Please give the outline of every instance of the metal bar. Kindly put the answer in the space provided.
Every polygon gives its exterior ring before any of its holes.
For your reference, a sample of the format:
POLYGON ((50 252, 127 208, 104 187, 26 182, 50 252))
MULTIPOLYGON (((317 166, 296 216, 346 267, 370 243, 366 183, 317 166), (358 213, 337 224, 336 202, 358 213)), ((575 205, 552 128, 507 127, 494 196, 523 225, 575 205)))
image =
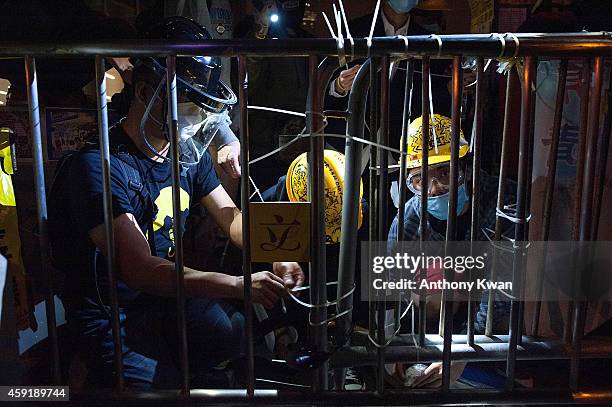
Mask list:
POLYGON ((119 305, 117 289, 114 230, 112 204, 112 196, 110 170, 110 157, 108 123, 108 112, 106 94, 105 62, 103 57, 96 56, 95 61, 98 130, 100 142, 100 156, 103 192, 103 200, 106 246, 106 263, 109 285, 109 295, 111 310, 111 321, 114 350, 114 363, 116 387, 119 392, 124 390, 123 366, 120 319, 119 314, 119 305))
MULTIPOLYGON (((479 219, 480 183, 481 159, 481 152, 483 125, 483 112, 485 100, 485 94, 484 83, 485 79, 484 72, 484 58, 477 58, 476 81, 475 123, 474 138, 472 141, 472 152, 473 156, 472 169, 472 188, 471 211, 471 227, 470 234, 471 246, 474 241, 479 240, 479 219)), ((467 342, 470 346, 474 344, 474 317, 475 305, 470 292, 470 297, 468 303, 467 330, 467 342)), ((469 278, 472 282, 472 274, 470 269, 469 274, 469 278)))
MULTIPOLYGON (((510 335, 505 334, 501 335, 494 335, 490 336, 477 334, 475 336, 475 345, 479 346, 483 344, 492 343, 509 343, 510 339, 510 335)), ((414 346, 416 336, 412 334, 402 334, 397 336, 390 342, 390 347, 403 346, 414 346)), ((570 345, 564 343, 561 338, 544 338, 528 335, 524 335, 522 339, 523 343, 539 342, 553 344, 558 342, 563 343, 566 349, 572 349, 570 345)), ((425 346, 436 346, 442 352, 441 344, 443 346, 444 338, 436 334, 427 334, 425 340, 425 346)), ((452 334, 452 345, 466 345, 467 334, 452 334)), ((355 346, 365 346, 367 340, 364 333, 355 332, 355 346)), ((590 338, 586 337, 584 343, 598 343, 605 344, 605 337, 594 337, 590 338)), ((605 349, 608 350, 608 356, 612 357, 612 344, 609 340, 604 348, 598 350, 605 355, 605 349)))
MULTIPOLYGON (((531 106, 529 127, 530 129, 528 153, 527 160, 528 160, 527 179, 525 198, 525 209, 526 213, 524 219, 530 218, 531 210, 531 199, 533 164, 533 158, 535 131, 536 111, 536 104, 537 64, 536 59, 531 89, 531 106)), ((519 302, 517 336, 519 346, 521 343, 524 328, 524 317, 525 301, 519 302)), ((526 220, 524 224, 523 240, 528 241, 530 234, 529 229, 530 223, 526 220)), ((519 288, 519 296, 524 299, 525 284, 521 284, 519 288)), ((523 281, 525 274, 524 269, 521 268, 519 280, 523 281)))
POLYGON ((407 145, 408 145, 407 131, 411 119, 412 103, 414 64, 413 60, 406 60, 406 74, 404 92, 404 96, 401 141, 400 150, 402 153, 400 157, 400 166, 398 186, 399 190, 398 227, 398 241, 404 241, 405 212, 404 208, 406 201, 407 188, 406 181, 407 177, 406 158, 407 145))
MULTIPOLYGON (((462 56, 455 56, 453 60, 452 87, 451 144, 450 171, 449 206, 449 210, 446 233, 446 238, 445 253, 449 251, 449 246, 453 241, 457 240, 457 215, 458 195, 459 147, 461 128, 461 111, 460 113, 463 84, 463 74, 461 64, 462 56)), ((443 294, 444 300, 442 304, 443 318, 443 333, 444 341, 442 363, 442 391, 447 392, 450 388, 451 350, 453 315, 452 311, 454 294, 453 290, 443 290, 443 294)), ((444 271, 447 281, 454 281, 454 270, 450 269, 445 269, 444 271)))
MULTIPOLYGON (((584 169, 582 163, 584 164, 587 139, 589 106, 589 100, 591 77, 591 59, 584 59, 582 62, 582 68, 580 80, 580 124, 578 136, 578 149, 576 171, 576 181, 574 205, 574 211, 573 234, 574 240, 579 240, 581 216, 580 217, 582 200, 581 199, 583 191, 583 175, 584 169)), ((572 324, 575 319, 574 310, 575 312, 575 305, 574 301, 570 301, 568 305, 568 314, 564 326, 564 337, 568 343, 571 341, 573 329, 572 324)))
POLYGON ((55 307, 52 270, 48 269, 49 255, 47 224, 47 212, 43 152, 40 119, 40 112, 38 94, 38 85, 35 59, 31 57, 25 57, 25 68, 29 114, 29 122, 32 139, 32 155, 34 163, 34 174, 37 214, 37 222, 39 233, 39 239, 41 262, 41 272, 46 277, 45 310, 51 349, 51 373, 55 384, 59 385, 61 381, 61 373, 55 307))
MULTIPOLYGON (((369 104, 369 141, 376 142, 377 138, 378 124, 378 114, 377 104, 379 91, 378 86, 379 83, 377 74, 379 67, 379 61, 373 58, 369 58, 370 62, 370 77, 369 104)), ((378 191, 377 182, 378 171, 375 169, 371 169, 369 175, 369 238, 370 242, 378 241, 378 220, 378 200, 377 195, 378 191)), ((371 337, 375 337, 374 326, 376 325, 375 314, 375 308, 376 302, 371 301, 373 287, 369 286, 369 329, 371 337)), ((370 148, 370 168, 374 167, 377 162, 377 148, 370 148)), ((373 255, 372 248, 370 244, 370 259, 373 255)), ((371 274, 368 280, 371 281, 371 274)))
POLYGON ((579 233, 579 239, 582 241, 590 240, 592 219, 594 182, 595 166, 597 151, 597 143, 599 130, 601 97, 603 80, 603 57, 598 57, 594 59, 593 70, 594 81, 591 93, 589 99, 590 104, 586 145, 585 166, 583 172, 583 189, 580 215, 581 219, 579 233))
MULTIPOLYGON (((532 57, 525 57, 522 86, 522 97, 518 164, 516 210, 517 218, 525 220, 529 210, 529 204, 527 200, 528 188, 527 184, 531 182, 529 157, 530 153, 530 147, 533 141, 533 134, 531 130, 532 118, 533 89, 536 70, 536 60, 532 57)), ((519 330, 519 315, 520 301, 513 300, 511 302, 509 334, 510 338, 506 370, 506 389, 509 391, 514 389, 514 379, 519 330)), ((513 254, 513 293, 520 293, 522 282, 519 262, 524 262, 524 256, 517 249, 513 254)), ((515 244, 522 248, 525 238, 526 226, 525 222, 519 222, 514 225, 515 244)))
MULTIPOLYGON (((345 155, 344 192, 343 196, 339 258, 337 298, 341 298, 355 286, 355 274, 358 225, 359 197, 361 174, 361 165, 363 149, 358 143, 347 137, 345 145, 345 155)), ((355 78, 349 95, 347 129, 347 136, 363 138, 365 125, 366 97, 368 91, 370 63, 368 59, 360 68, 355 78)), ((352 323, 352 314, 350 311, 347 316, 336 321, 336 339, 338 344, 343 344, 348 341, 352 323)), ((338 303, 336 309, 336 316, 352 307, 353 301, 353 295, 349 295, 345 300, 338 303)), ((335 379, 335 386, 337 390, 343 389, 344 379, 344 372, 336 372, 335 379)))
MULTIPOLYGON (((518 78, 513 68, 507 74, 504 121, 502 140, 498 186, 497 205, 497 210, 500 211, 504 209, 505 189, 505 180, 507 176, 507 153, 509 146, 510 138, 509 133, 513 118, 512 103, 512 96, 517 85, 518 78)), ((489 290, 488 294, 485 333, 487 335, 492 335, 493 327, 493 314, 491 310, 494 308, 495 294, 495 290, 489 290)), ((500 216, 496 216, 494 241, 499 241, 502 237, 502 228, 503 220, 500 216)), ((490 278, 493 281, 495 277, 495 267, 492 267, 490 278)), ((496 261, 497 251, 494 250, 493 265, 496 261)))
MULTIPOLYGON (((480 343, 476 336, 476 347, 465 344, 465 335, 459 335, 451 346, 453 361, 479 362, 494 361, 505 361, 512 346, 507 342, 486 342, 480 343)), ((425 346, 416 347, 411 345, 393 345, 386 348, 385 353, 385 359, 387 363, 429 363, 439 361, 443 356, 443 350, 438 342, 432 341, 430 344, 428 334, 425 346)), ((524 340, 522 345, 516 351, 516 360, 569 360, 572 355, 572 348, 562 340, 540 341, 530 341, 524 340)), ((334 368, 349 366, 372 366, 377 364, 376 354, 368 351, 366 346, 353 346, 338 350, 331 358, 331 363, 334 368)), ((605 338, 584 340, 583 350, 580 358, 611 358, 611 348, 610 341, 605 338)))
POLYGON ((176 60, 176 56, 167 56, 166 61, 166 88, 168 104, 168 125, 170 140, 170 151, 172 170, 172 193, 173 215, 173 231, 175 238, 175 256, 176 286, 177 318, 177 324, 179 347, 179 361, 182 374, 183 395, 188 395, 190 386, 189 377, 189 366, 185 309, 184 265, 183 246, 182 238, 183 234, 183 226, 181 220, 180 187, 180 174, 178 129, 176 60))
MULTIPOLYGON (((560 61, 557 91, 552 133, 551 148, 549 154, 548 160, 544 201, 543 215, 542 234, 541 239, 546 242, 549 238, 552 209, 556 177, 557 159, 561 129, 568 65, 568 60, 564 59, 560 61)), ((539 329, 539 323, 542 301, 536 301, 532 323, 532 334, 537 336, 539 329)), ((543 256, 537 283, 538 298, 541 298, 543 286, 543 277, 547 259, 543 256)), ((547 243, 545 243, 545 253, 547 250, 547 243)))
MULTIPOLYGON (((322 128, 321 106, 317 84, 317 74, 318 56, 309 56, 309 81, 308 106, 309 114, 307 115, 309 131, 311 135, 310 142, 310 150, 308 154, 308 173, 309 191, 311 206, 311 260, 310 265, 311 301, 316 304, 325 304, 327 300, 326 273, 325 230, 325 217, 324 196, 325 192, 324 177, 324 138, 315 136, 322 128)), ((327 333, 327 324, 312 327, 311 331, 315 349, 325 352, 328 346, 327 333)), ((314 371, 313 391, 318 392, 324 391, 328 389, 327 362, 314 371)), ((318 307, 311 310, 312 320, 316 323, 327 319, 327 309, 318 307)))
MULTIPOLYGON (((594 61, 593 70, 594 78, 592 94, 590 100, 588 127, 585 151, 583 177, 583 185, 580 218, 579 241, 587 241, 591 239, 591 224, 593 209, 593 202, 595 167, 595 163, 597 152, 602 84, 603 80, 603 57, 597 57, 594 61)), ((581 299, 574 302, 574 315, 572 335, 573 353, 570 366, 570 386, 572 390, 576 391, 579 385, 579 355, 581 351, 581 343, 584 331, 588 303, 581 299)), ((589 283, 587 275, 578 275, 578 288, 582 295, 584 286, 589 283)), ((583 164, 578 161, 578 165, 583 164)))
MULTIPOLYGON (((493 389, 457 389, 450 393, 434 393, 430 390, 390 390, 383 395, 370 391, 360 392, 326 392, 319 396, 293 390, 258 390, 255 397, 258 401, 271 405, 317 404, 386 406, 398 404, 416 406, 494 405, 498 406, 531 405, 591 405, 596 404, 609 406, 612 402, 612 391, 595 391, 580 393, 572 393, 562 389, 548 389, 527 389, 510 393, 493 389)), ((178 392, 170 390, 146 391, 136 391, 118 396, 101 390, 75 391, 69 393, 75 403, 103 405, 126 403, 141 404, 146 401, 157 404, 174 402, 178 392)), ((219 389, 205 390, 197 389, 191 391, 190 398, 198 402, 220 405, 230 405, 244 400, 246 389, 219 389)))
POLYGON ((585 59, 583 62, 580 81, 581 85, 580 99, 581 97, 580 110, 580 125, 578 137, 578 151, 576 171, 576 195, 574 211, 575 218, 574 229, 574 236, 575 240, 579 240, 580 236, 581 221, 581 211, 583 184, 584 176, 583 178, 584 168, 578 164, 584 163, 586 151, 589 117, 590 86, 591 80, 591 60, 585 59))
MULTIPOLYGON (((428 164, 429 166, 429 148, 430 126, 429 97, 430 61, 428 57, 422 58, 422 99, 421 103, 422 111, 422 141, 421 150, 422 154, 421 163, 421 176, 422 180, 421 185, 429 185, 428 164)), ((428 188, 421 190, 420 203, 420 212, 419 239, 421 251, 424 249, 423 242, 427 241, 429 237, 428 228, 428 214, 427 210, 428 204, 428 188)), ((419 289, 419 337, 418 344, 423 345, 427 325, 426 316, 426 289, 419 289)), ((426 280, 426 269, 419 270, 421 282, 426 280)))
MULTIPOLYGON (((388 173, 388 154, 385 150, 378 148, 378 161, 380 170, 378 192, 378 234, 379 238, 383 238, 387 235, 388 207, 388 182, 389 178, 388 173)), ((390 100, 389 77, 390 72, 389 61, 389 57, 385 56, 381 58, 380 130, 378 137, 378 144, 388 146, 389 142, 389 106, 390 100)), ((378 310, 377 336, 379 345, 385 344, 386 307, 385 296, 377 300, 378 310)), ((384 348, 378 347, 377 392, 384 393, 384 348)))
MULTIPOLYGON (((315 54, 319 55, 338 56, 337 40, 330 39, 281 39, 265 42, 253 39, 237 39, 209 40, 205 42, 175 42, 164 40, 152 40, 145 43, 138 41, 53 42, 5 41, 0 43, 0 57, 30 56, 63 57, 96 56, 115 57, 130 55, 135 57, 171 55, 184 56, 194 55, 231 56, 246 54, 253 56, 271 56, 304 57, 315 54)), ((410 36, 410 50, 406 54, 405 41, 396 37, 373 37, 371 47, 365 38, 355 38, 352 54, 356 57, 391 55, 396 56, 420 56, 424 55, 450 57, 460 54, 497 58, 534 55, 549 56, 612 56, 612 42, 610 34, 602 32, 588 33, 549 34, 545 37, 531 34, 515 34, 520 43, 518 53, 516 42, 507 39, 504 47, 499 39, 488 34, 450 35, 440 35, 443 45, 441 54, 438 40, 428 35, 410 36)))
MULTIPOLYGON (((404 97, 402 123, 402 128, 400 142, 400 166, 398 184, 399 192, 397 232, 397 238, 398 242, 404 241, 405 237, 405 209, 407 190, 407 185, 406 181, 407 177, 406 159, 406 155, 408 143, 407 131, 411 117, 414 68, 414 62, 411 60, 406 60, 406 72, 404 90, 404 97)), ((398 299, 398 303, 395 306, 395 319, 396 321, 394 329, 398 330, 401 324, 401 294, 398 299)))
POLYGON ((609 79, 609 86, 607 92, 607 109, 601 134, 600 139, 597 144, 599 145, 596 169, 596 178, 597 182, 595 186, 594 199, 594 207, 593 212, 595 220, 593 224, 591 240, 597 240, 600 220, 604 189, 604 184, 606 176, 611 130, 612 132, 612 72, 609 79))
MULTIPOLYGON (((250 399, 255 397, 254 349, 253 322, 253 308, 251 270, 250 229, 250 210, 249 206, 250 188, 249 182, 250 170, 248 165, 242 165, 241 186, 242 241, 242 260, 244 287, 244 310, 246 323, 246 327, 247 389, 247 394, 250 399)), ((238 74, 239 94, 238 98, 240 111, 240 135, 241 163, 249 163, 249 147, 248 110, 248 89, 247 66, 247 57, 241 54, 238 58, 238 74)))

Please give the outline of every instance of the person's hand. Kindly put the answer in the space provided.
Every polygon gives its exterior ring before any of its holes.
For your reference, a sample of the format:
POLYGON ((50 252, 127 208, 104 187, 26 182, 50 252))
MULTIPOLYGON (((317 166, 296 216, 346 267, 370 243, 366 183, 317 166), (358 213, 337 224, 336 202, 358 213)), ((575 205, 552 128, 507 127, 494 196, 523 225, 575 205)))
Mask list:
POLYGON ((123 82, 130 84, 132 83, 132 73, 134 67, 130 61, 128 57, 114 57, 109 59, 109 61, 114 68, 118 71, 122 78, 123 82))
MULTIPOLYGON (((267 271, 263 271, 252 274, 251 278, 252 296, 253 302, 261 304, 267 309, 271 309, 280 298, 286 296, 287 292, 282 279, 273 273, 267 271)), ((243 277, 237 277, 236 291, 238 298, 243 298, 244 288, 244 282, 243 277)))
MULTIPOLYGON (((442 362, 436 362, 429 365, 422 375, 415 380, 413 387, 418 387, 437 388, 441 386, 442 380, 442 362)), ((460 377, 466 365, 466 362, 451 362, 450 382, 453 383, 460 377)))
POLYGON ((218 150, 217 155, 217 162, 228 175, 235 179, 239 178, 241 176, 240 157, 240 141, 234 141, 223 146, 218 150))
POLYGON ((274 274, 282 279, 284 284, 287 289, 292 289, 301 287, 303 285, 305 277, 303 271, 298 263, 294 262, 275 262, 273 265, 273 270, 274 274))
POLYGON ((356 75, 361 65, 356 65, 351 68, 346 70, 341 71, 340 75, 336 80, 336 91, 340 94, 344 95, 351 89, 356 75))

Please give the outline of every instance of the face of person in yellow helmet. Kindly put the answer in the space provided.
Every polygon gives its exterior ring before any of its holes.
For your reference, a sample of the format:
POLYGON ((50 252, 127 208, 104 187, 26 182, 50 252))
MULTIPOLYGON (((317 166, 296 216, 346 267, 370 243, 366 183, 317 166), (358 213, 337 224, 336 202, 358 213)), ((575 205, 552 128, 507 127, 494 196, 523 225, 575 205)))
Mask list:
MULTIPOLYGON (((428 176, 428 196, 433 197, 442 195, 448 193, 450 189, 450 166, 446 163, 429 167, 428 176)), ((409 189, 414 193, 420 195, 424 189, 424 181, 421 168, 415 168, 410 171, 407 181, 409 189)), ((464 184, 465 179, 465 170, 461 164, 459 167, 458 181, 458 185, 464 184)))
MULTIPOLYGON (((428 214, 440 220, 446 220, 448 216, 450 180, 451 132, 451 119, 445 116, 436 114, 430 120, 427 148, 428 152, 428 179, 425 183, 422 172, 422 149, 423 145, 422 118, 415 119, 410 125, 408 131, 407 150, 407 160, 406 164, 409 169, 409 174, 407 180, 407 186, 414 194, 420 195, 426 190, 428 197, 428 214)), ((465 164, 460 162, 458 174, 458 190, 457 215, 462 214, 467 207, 469 201, 466 186, 465 164)), ((469 150, 469 146, 461 131, 459 139, 459 158, 465 157, 469 150)))

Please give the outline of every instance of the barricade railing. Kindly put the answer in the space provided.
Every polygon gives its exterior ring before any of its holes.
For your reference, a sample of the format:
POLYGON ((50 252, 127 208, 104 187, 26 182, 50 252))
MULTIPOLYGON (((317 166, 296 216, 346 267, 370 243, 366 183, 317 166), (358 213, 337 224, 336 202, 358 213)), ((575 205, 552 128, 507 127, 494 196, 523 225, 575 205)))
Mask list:
MULTIPOLYGON (((176 239, 177 307, 182 387, 179 391, 135 392, 124 387, 112 219, 108 118, 104 56, 165 57, 170 129, 174 219, 179 219, 180 203, 177 128, 176 57, 194 55, 238 57, 241 158, 244 163, 249 161, 247 56, 278 57, 308 57, 310 81, 306 110, 307 132, 310 136, 309 177, 311 204, 311 301, 319 305, 327 302, 325 254, 323 151, 323 109, 326 90, 339 65, 334 57, 369 59, 358 72, 350 95, 347 122, 345 196, 343 201, 338 286, 337 335, 345 335, 351 323, 352 293, 354 284, 360 168, 363 150, 357 139, 363 139, 366 122, 366 95, 370 89, 370 141, 377 146, 370 149, 370 204, 370 240, 386 238, 388 175, 387 148, 389 141, 389 76, 391 59, 407 60, 406 93, 412 90, 413 60, 421 59, 423 134, 429 134, 430 102, 429 75, 431 58, 452 59, 452 111, 449 212, 446 242, 457 239, 458 170, 463 56, 476 57, 477 67, 475 122, 473 150, 472 241, 476 235, 478 223, 478 189, 482 150, 485 59, 521 61, 521 76, 508 75, 495 240, 501 240, 500 224, 504 193, 503 182, 507 168, 510 94, 520 82, 521 101, 517 192, 514 219, 514 242, 527 241, 533 160, 536 66, 539 57, 562 59, 556 103, 550 163, 546 181, 544 239, 548 239, 559 136, 568 59, 584 59, 583 95, 590 95, 582 100, 577 181, 579 202, 576 240, 595 240, 603 189, 599 181, 605 177, 607 153, 597 147, 609 145, 610 130, 598 135, 604 58, 612 56, 612 35, 602 33, 442 35, 354 39, 348 48, 335 39, 247 40, 214 40, 198 43, 147 41, 72 43, 0 43, 0 57, 25 58, 42 265, 47 278, 47 316, 54 384, 61 383, 60 363, 51 272, 48 265, 47 213, 36 65, 35 58, 92 57, 95 61, 106 236, 108 272, 115 357, 116 391, 88 393, 121 401, 137 398, 170 399, 185 397, 235 400, 255 398, 304 400, 304 393, 255 389, 249 215, 249 165, 242 165, 241 191, 244 291, 247 345, 247 377, 245 390, 199 390, 190 388, 184 306, 182 239, 176 239), (319 57, 332 56, 319 65, 319 57), (591 89, 591 62, 594 83, 591 89)), ((452 292, 443 292, 440 320, 440 339, 426 333, 424 296, 420 296, 418 329, 411 341, 398 346, 385 342, 385 301, 377 301, 371 312, 370 338, 377 337, 375 351, 367 347, 344 346, 314 372, 312 399, 351 400, 352 394, 329 391, 328 370, 367 364, 377 365, 376 393, 364 391, 362 401, 376 395, 381 402, 405 393, 384 389, 384 364, 392 361, 443 360, 442 391, 410 391, 411 402, 503 401, 544 400, 589 402, 589 394, 579 392, 580 358, 612 357, 611 344, 583 340, 586 302, 575 301, 572 325, 566 327, 566 341, 543 341, 522 335, 523 301, 511 300, 509 336, 491 338, 491 317, 487 316, 487 336, 474 335, 472 300, 466 336, 452 335, 452 292), (541 360, 569 358, 571 362, 570 389, 550 392, 515 390, 516 360, 541 360), (500 392, 472 390, 469 394, 450 389, 450 361, 506 360, 506 389, 500 392)), ((328 318, 324 307, 311 308, 311 338, 313 349, 325 352, 328 348, 327 324, 315 324, 328 318)), ((399 231, 403 231, 403 208, 406 201, 406 168, 403 161, 400 170, 399 231)), ((421 194, 420 231, 427 230, 427 193, 421 194)), ((524 261, 516 250, 513 284, 519 291, 523 280, 517 264, 524 261)), ((422 177, 428 186, 427 138, 423 137, 422 177)), ((404 131, 409 120, 411 104, 407 97, 404 104, 404 131)), ((604 391, 590 394, 609 401, 611 394, 604 391)), ((174 222, 174 236, 182 236, 180 222, 174 222)), ((537 332, 540 304, 532 324, 537 332)), ((405 161, 406 139, 400 149, 405 161)), ((421 242, 428 237, 422 232, 421 242)))

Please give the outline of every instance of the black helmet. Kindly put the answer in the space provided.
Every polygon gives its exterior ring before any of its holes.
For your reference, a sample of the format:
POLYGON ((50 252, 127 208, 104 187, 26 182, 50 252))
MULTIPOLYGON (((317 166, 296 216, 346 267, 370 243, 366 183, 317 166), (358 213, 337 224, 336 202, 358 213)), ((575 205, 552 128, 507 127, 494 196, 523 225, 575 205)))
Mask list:
MULTIPOLYGON (((221 61, 219 57, 202 56, 178 57, 176 63, 176 69, 178 89, 186 95, 189 100, 206 110, 212 112, 220 112, 236 103, 237 99, 230 87, 220 79, 221 69, 221 61)), ((185 42, 199 42, 213 39, 205 28, 193 20, 184 17, 176 16, 166 19, 152 27, 143 34, 146 39, 164 39, 185 42)), ((165 75, 165 60, 152 58, 151 60, 153 70, 165 75)))

